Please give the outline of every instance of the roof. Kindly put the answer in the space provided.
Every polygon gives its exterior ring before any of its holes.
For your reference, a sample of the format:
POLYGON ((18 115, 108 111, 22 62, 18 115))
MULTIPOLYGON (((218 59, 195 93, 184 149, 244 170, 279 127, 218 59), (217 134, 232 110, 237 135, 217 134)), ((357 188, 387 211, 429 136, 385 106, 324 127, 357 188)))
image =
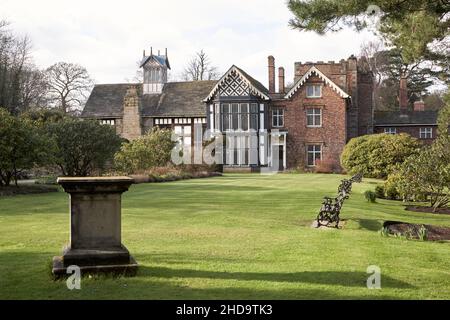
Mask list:
POLYGON ((151 54, 151 55, 143 57, 140 63, 140 67, 142 67, 152 58, 162 66, 166 66, 169 70, 170 68, 170 64, 167 56, 165 55, 155 55, 151 54))
POLYGON ((211 90, 217 82, 216 80, 206 81, 169 82, 165 84, 162 93, 159 95, 145 95, 142 99, 142 116, 205 116, 206 112, 206 108, 203 99, 211 90), (156 99, 158 100, 156 104, 156 99))
MULTIPOLYGON (((143 95, 139 93, 140 98, 141 116, 162 117, 205 116, 206 112, 205 105, 202 100, 213 88, 217 81, 188 81, 186 82, 170 82, 165 84, 161 94, 153 94, 143 95)), ((81 117, 90 118, 122 117, 123 113, 123 103, 126 91, 130 85, 141 86, 141 84, 103 84, 95 85, 82 112, 81 117)))
POLYGON ((269 100, 269 94, 267 88, 240 68, 234 65, 232 65, 228 71, 218 80, 216 84, 209 93, 205 97, 204 102, 208 101, 213 98, 219 89, 221 85, 225 83, 227 79, 232 72, 237 72, 240 76, 249 86, 251 92, 259 96, 264 99, 269 100))
POLYGON ((328 85, 343 98, 349 98, 350 96, 335 83, 329 78, 326 76, 318 69, 314 66, 312 66, 293 86, 287 93, 284 97, 288 99, 292 97, 297 91, 313 74, 317 75, 320 79, 324 81, 326 85, 328 85))
POLYGON ((436 125, 437 123, 438 111, 434 110, 414 111, 402 112, 398 110, 393 111, 376 111, 374 114, 374 122, 375 126, 400 125, 436 125))
POLYGON ((123 84, 99 84, 95 85, 86 103, 82 113, 80 117, 121 117, 123 112, 123 101, 128 87, 133 84, 121 83, 123 84))

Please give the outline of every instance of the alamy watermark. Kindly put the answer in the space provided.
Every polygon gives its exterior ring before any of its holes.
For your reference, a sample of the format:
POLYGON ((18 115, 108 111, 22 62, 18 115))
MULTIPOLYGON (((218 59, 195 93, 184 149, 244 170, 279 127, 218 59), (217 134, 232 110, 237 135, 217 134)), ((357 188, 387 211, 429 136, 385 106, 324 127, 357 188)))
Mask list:
POLYGON ((67 268, 66 272, 67 274, 71 274, 66 281, 67 288, 70 290, 75 290, 73 289, 80 290, 81 288, 81 270, 79 266, 75 265, 71 265, 67 268))
POLYGON ((368 265, 366 272, 371 275, 367 278, 367 280, 366 284, 368 289, 381 289, 381 270, 379 266, 374 265, 370 265, 369 267, 368 265))
POLYGON ((275 129, 270 132, 266 130, 258 130, 250 129, 245 131, 233 130, 223 132, 208 130, 203 131, 202 124, 194 124, 193 131, 193 135, 189 130, 188 134, 172 131, 172 141, 177 142, 171 153, 171 162, 176 165, 185 164, 192 164, 199 165, 203 164, 212 165, 217 164, 221 165, 240 166, 257 166, 261 167, 261 173, 266 174, 273 174, 286 167, 286 132, 275 129))

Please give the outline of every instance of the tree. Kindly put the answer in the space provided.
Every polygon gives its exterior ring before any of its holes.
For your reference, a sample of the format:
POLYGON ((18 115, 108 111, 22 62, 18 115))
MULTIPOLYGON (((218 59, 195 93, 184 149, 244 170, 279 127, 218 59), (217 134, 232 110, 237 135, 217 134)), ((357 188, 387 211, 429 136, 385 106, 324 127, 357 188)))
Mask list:
POLYGON ((182 74, 182 78, 186 81, 214 80, 219 78, 219 73, 216 67, 212 66, 209 58, 203 50, 199 51, 195 55, 189 62, 182 74))
POLYGON ((115 158, 115 166, 118 170, 129 174, 142 172, 153 167, 163 166, 167 165, 170 160, 171 152, 175 146, 175 142, 172 139, 172 131, 164 129, 155 128, 145 135, 127 143, 123 144, 119 152, 116 153, 115 158))
POLYGON ((450 134, 449 130, 450 118, 450 93, 444 97, 445 106, 439 111, 438 122, 438 136, 431 146, 425 147, 420 153, 411 155, 405 161, 400 167, 399 171, 394 177, 391 173, 388 180, 395 180, 395 187, 404 199, 413 200, 423 200, 428 198, 430 204, 435 210, 450 203, 450 134))
POLYGON ((7 29, 8 23, 4 21, 0 21, 0 106, 2 106, 14 115, 17 115, 24 111, 41 104, 42 98, 45 94, 46 86, 41 73, 33 64, 30 57, 31 43, 27 37, 19 37, 15 35, 7 29))
MULTIPOLYGON (((448 63, 448 49, 445 45, 449 38, 450 20, 448 16, 450 5, 449 1, 435 0, 398 1, 394 0, 363 0, 359 1, 347 0, 288 0, 288 7, 295 17, 290 20, 290 24, 294 29, 313 31, 322 34, 328 31, 338 31, 347 26, 353 27, 359 31, 369 27, 368 17, 378 14, 379 22, 376 30, 389 45, 399 50, 405 64, 414 64, 421 60, 440 60, 448 63)), ((448 64, 444 63, 439 65, 441 73, 448 75, 448 64)), ((401 77, 406 76, 401 73, 401 77)))
POLYGON ((376 134, 361 136, 350 140, 345 147, 341 155, 341 165, 350 174, 362 173, 365 177, 380 178, 385 178, 391 173, 395 171, 397 164, 403 163, 410 155, 415 154, 419 151, 420 144, 418 140, 407 134, 400 134, 392 135, 391 134, 376 134))
POLYGON ((82 107, 93 85, 93 81, 85 68, 77 64, 63 62, 59 62, 49 67, 46 71, 48 86, 49 97, 52 102, 65 113, 72 112, 76 112, 81 107, 82 107))
POLYGON ((69 118, 62 121, 56 121, 47 125, 47 130, 54 142, 54 147, 52 154, 52 162, 60 168, 64 176, 88 176, 93 174, 97 170, 104 169, 107 163, 112 160, 115 153, 119 150, 122 140, 116 133, 113 127, 106 125, 102 125, 93 120, 82 120, 69 118))
MULTIPOLYGON (((412 63, 408 63, 404 60, 400 50, 398 48, 384 49, 381 42, 369 42, 362 45, 360 54, 359 65, 363 70, 370 71, 374 74, 374 101, 376 109, 398 109, 399 81, 401 77, 407 78, 408 100, 412 103, 422 96, 428 94, 428 88, 435 83, 440 81, 442 77, 442 70, 433 67, 433 63, 441 62, 441 60, 431 61, 420 59, 412 63)), ((442 59, 436 56, 435 59, 442 59)))
POLYGON ((34 165, 46 163, 48 157, 47 153, 48 147, 48 141, 42 131, 26 119, 19 118, 12 115, 5 109, 0 108, 0 186, 6 185, 7 187, 13 179, 16 185, 19 176, 23 170, 32 168, 34 165))

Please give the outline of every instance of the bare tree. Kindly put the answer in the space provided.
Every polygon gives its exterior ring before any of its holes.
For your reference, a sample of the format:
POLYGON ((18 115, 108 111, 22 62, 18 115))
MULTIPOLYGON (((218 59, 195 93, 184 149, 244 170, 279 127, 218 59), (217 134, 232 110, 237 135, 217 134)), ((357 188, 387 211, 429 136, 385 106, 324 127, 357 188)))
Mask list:
POLYGON ((385 54, 383 42, 379 41, 370 41, 362 44, 360 53, 359 57, 360 65, 365 71, 371 71, 374 76, 375 85, 378 86, 382 83, 383 75, 381 68, 385 63, 387 59, 385 54))
POLYGON ((83 106, 93 85, 93 81, 85 68, 77 64, 63 62, 59 62, 49 67, 46 71, 47 83, 48 87, 49 99, 53 102, 54 106, 60 108, 64 113, 77 112, 83 106))
POLYGON ((197 52, 193 58, 189 62, 181 75, 184 80, 189 81, 214 80, 218 79, 220 75, 216 67, 212 66, 209 58, 205 52, 202 50, 197 52))
POLYGON ((31 100, 24 101, 24 85, 28 80, 28 74, 32 71, 37 71, 37 68, 33 66, 30 55, 31 49, 31 42, 27 36, 19 38, 7 29, 8 23, 5 21, 0 21, 0 106, 4 107, 9 110, 12 114, 18 114, 26 110, 32 102, 31 100))
POLYGON ((26 67, 23 72, 22 76, 21 89, 20 91, 21 95, 20 99, 22 103, 22 110, 27 111, 31 109, 43 108, 47 106, 47 93, 48 89, 45 72, 38 69, 32 65, 26 67))

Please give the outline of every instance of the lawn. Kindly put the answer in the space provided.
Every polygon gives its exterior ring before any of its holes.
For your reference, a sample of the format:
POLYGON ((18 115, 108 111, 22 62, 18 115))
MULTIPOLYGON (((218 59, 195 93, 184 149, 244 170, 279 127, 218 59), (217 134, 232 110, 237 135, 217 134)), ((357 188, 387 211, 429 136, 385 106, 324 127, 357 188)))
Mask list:
POLYGON ((172 182, 134 185, 123 197, 122 222, 123 241, 139 263, 140 268, 136 277, 105 277, 83 278, 80 290, 68 290, 64 280, 53 281, 50 274, 50 263, 53 256, 61 253, 62 245, 69 240, 68 196, 64 192, 6 197, 0 197, 0 299, 264 299, 450 299, 450 242, 426 242, 381 236, 379 231, 384 220, 392 220, 450 226, 450 216, 404 211, 401 202, 380 200, 373 204, 365 202, 363 192, 374 187, 378 181, 365 179, 363 183, 355 184, 351 198, 345 202, 341 217, 347 221, 343 230, 310 228, 324 196, 334 194, 342 176, 313 174, 282 174, 267 176, 256 174, 230 174, 220 177, 172 182), (367 268, 370 264, 381 267, 381 290, 366 289, 367 268))

